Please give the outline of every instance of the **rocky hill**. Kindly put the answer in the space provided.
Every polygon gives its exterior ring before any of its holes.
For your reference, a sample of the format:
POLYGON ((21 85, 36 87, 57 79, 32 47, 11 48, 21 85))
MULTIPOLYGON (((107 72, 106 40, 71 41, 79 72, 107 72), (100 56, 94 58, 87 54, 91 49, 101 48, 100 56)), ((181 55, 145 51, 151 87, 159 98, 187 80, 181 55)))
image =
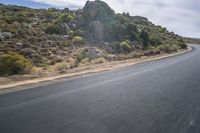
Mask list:
POLYGON ((168 53, 177 51, 177 50, 186 48, 182 38, 175 34, 160 26, 157 26, 152 23, 146 18, 138 16, 131 16, 127 13, 119 14, 115 13, 106 3, 99 0, 94 1, 87 1, 83 9, 73 10, 69 10, 68 8, 62 9, 48 8, 50 9, 35 9, 13 5, 0 5, 0 11, 1 15, 0 24, 0 56, 6 54, 18 54, 23 56, 31 62, 35 66, 39 67, 53 65, 60 62, 65 62, 68 64, 67 70, 83 64, 90 64, 95 60, 101 58, 100 63, 106 61, 119 60, 139 57, 145 55, 153 55, 163 53, 168 53))

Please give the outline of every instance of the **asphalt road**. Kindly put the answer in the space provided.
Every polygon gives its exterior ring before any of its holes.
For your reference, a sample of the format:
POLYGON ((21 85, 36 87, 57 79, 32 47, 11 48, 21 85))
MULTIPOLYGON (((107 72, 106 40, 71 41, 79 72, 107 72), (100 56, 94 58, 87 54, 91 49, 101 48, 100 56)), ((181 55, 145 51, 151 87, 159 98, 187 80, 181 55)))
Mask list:
POLYGON ((133 66, 101 73, 85 77, 79 77, 71 79, 66 79, 61 82, 53 84, 0 95, 0 133, 200 133, 200 46, 192 45, 194 48, 192 52, 177 56, 157 61, 149 62, 133 66))

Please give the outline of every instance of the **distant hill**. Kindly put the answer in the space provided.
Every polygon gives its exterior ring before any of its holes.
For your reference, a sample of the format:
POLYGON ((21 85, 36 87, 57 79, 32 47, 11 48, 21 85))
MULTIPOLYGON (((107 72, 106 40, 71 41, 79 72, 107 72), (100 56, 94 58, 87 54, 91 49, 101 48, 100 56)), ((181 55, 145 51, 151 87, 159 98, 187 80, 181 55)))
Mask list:
POLYGON ((35 9, 13 5, 0 5, 0 12, 2 16, 0 20, 0 55, 8 53, 16 53, 22 55, 29 60, 36 66, 44 66, 53 65, 56 63, 65 61, 69 63, 69 68, 77 67, 80 64, 85 60, 89 63, 94 59, 101 57, 105 60, 110 60, 110 57, 116 57, 111 60, 124 59, 138 57, 145 55, 153 55, 161 53, 165 53, 174 52, 180 49, 187 48, 181 36, 169 31, 165 28, 155 25, 146 18, 139 16, 130 16, 129 13, 117 14, 105 2, 98 0, 95 1, 87 1, 83 9, 73 10, 69 10, 68 8, 62 9, 51 8, 47 9, 35 9))
POLYGON ((200 44, 200 38, 195 38, 183 37, 183 39, 185 43, 194 44, 200 44))

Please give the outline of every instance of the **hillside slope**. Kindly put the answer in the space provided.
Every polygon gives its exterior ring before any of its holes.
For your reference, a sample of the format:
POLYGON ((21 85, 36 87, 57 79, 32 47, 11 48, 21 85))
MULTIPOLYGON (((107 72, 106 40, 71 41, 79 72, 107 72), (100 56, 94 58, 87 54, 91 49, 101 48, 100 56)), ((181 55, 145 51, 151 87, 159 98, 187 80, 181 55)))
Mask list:
POLYGON ((127 13, 120 14, 116 14, 106 3, 99 0, 95 1, 87 1, 83 9, 73 10, 69 10, 68 8, 62 9, 48 8, 50 9, 35 9, 12 5, 0 5, 0 13, 2 17, 0 21, 0 55, 15 53, 22 55, 30 61, 35 66, 39 67, 53 65, 56 63, 64 62, 67 64, 64 69, 70 69, 82 65, 89 65, 92 63, 100 63, 115 60, 121 60, 131 58, 140 57, 144 55, 153 55, 163 53, 168 53, 178 51, 176 50, 187 48, 181 37, 160 26, 157 26, 152 23, 146 18, 138 16, 131 16, 127 13))

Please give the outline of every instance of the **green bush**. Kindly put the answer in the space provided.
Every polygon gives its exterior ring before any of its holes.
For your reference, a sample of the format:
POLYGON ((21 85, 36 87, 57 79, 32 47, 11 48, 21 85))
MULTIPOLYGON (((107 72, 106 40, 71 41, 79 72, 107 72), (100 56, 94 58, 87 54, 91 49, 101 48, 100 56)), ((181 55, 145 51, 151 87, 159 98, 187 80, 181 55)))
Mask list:
POLYGON ((134 51, 128 54, 128 58, 139 58, 145 54, 141 52, 134 51))
POLYGON ((57 70, 62 71, 69 69, 70 66, 66 63, 61 63, 63 64, 59 64, 57 67, 57 70))
POLYGON ((127 55, 123 54, 119 54, 118 56, 117 54, 116 60, 120 61, 129 59, 129 57, 127 55))
POLYGON ((142 42, 144 47, 147 47, 149 44, 149 36, 147 32, 145 31, 141 31, 140 36, 139 36, 141 40, 141 42, 142 42))
POLYGON ((187 46, 183 40, 182 38, 178 38, 177 40, 178 42, 178 46, 179 44, 180 48, 185 49, 187 48, 187 46))
POLYGON ((14 54, 2 54, 4 55, 0 55, 0 75, 8 75, 23 74, 31 72, 32 66, 31 62, 23 56, 22 55, 14 54))
POLYGON ((99 57, 101 58, 94 59, 92 62, 95 64, 100 64, 106 62, 106 59, 103 57, 99 57))
POLYGON ((69 22, 75 20, 75 16, 73 14, 65 13, 63 14, 61 14, 56 21, 52 24, 47 26, 45 30, 46 33, 49 34, 64 34, 66 32, 60 25, 59 27, 60 24, 69 22))
POLYGON ((125 53, 123 52, 127 53, 131 52, 132 48, 129 44, 129 42, 127 41, 122 41, 124 42, 119 43, 121 42, 113 42, 112 41, 111 46, 114 51, 114 52, 119 53, 125 53))
POLYGON ((82 60, 86 58, 85 54, 81 53, 77 55, 76 58, 75 63, 75 67, 77 67, 82 60))
POLYGON ((159 45, 156 49, 156 51, 167 53, 176 52, 179 48, 179 47, 175 45, 171 45, 167 44, 168 45, 159 45))
POLYGON ((179 49, 181 48, 177 45, 172 45, 170 48, 171 53, 172 52, 175 52, 179 49))
POLYGON ((155 49, 158 51, 166 53, 169 53, 169 47, 168 47, 165 45, 160 45, 155 49))
POLYGON ((87 44, 86 43, 85 39, 83 37, 79 36, 75 36, 72 41, 74 44, 83 45, 87 44))
POLYGON ((77 30, 73 32, 73 36, 84 36, 85 31, 84 31, 80 29, 77 30))
POLYGON ((179 46, 183 49, 187 49, 187 45, 183 42, 184 43, 180 43, 179 46))
POLYGON ((64 13, 60 15, 56 21, 58 23, 69 22, 75 20, 75 15, 74 14, 64 13))
POLYGON ((52 25, 47 26, 45 30, 46 33, 49 34, 60 34, 60 30, 58 25, 56 25, 52 24, 52 25))
POLYGON ((128 42, 124 41, 120 43, 120 45, 121 49, 125 52, 131 52, 132 49, 128 42))
POLYGON ((162 44, 161 43, 161 40, 158 38, 154 36, 154 37, 149 38, 150 43, 155 46, 158 45, 162 44))
POLYGON ((118 53, 122 52, 120 50, 120 42, 112 42, 111 44, 112 50, 113 48, 114 52, 118 53))
POLYGON ((25 22, 29 23, 31 21, 27 18, 26 18, 21 14, 15 14, 17 15, 8 16, 10 15, 6 16, 4 16, 3 15, 2 20, 4 20, 8 23, 10 24, 14 22, 20 22, 18 23, 25 22))

